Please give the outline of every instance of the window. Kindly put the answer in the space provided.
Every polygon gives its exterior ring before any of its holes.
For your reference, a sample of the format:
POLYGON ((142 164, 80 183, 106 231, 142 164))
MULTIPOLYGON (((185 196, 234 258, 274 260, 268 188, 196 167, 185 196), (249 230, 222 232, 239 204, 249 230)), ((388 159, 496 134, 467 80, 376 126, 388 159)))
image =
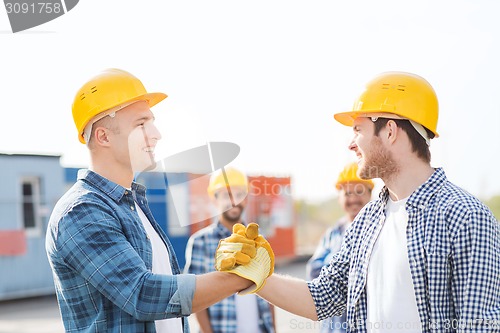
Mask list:
POLYGON ((41 233, 41 218, 39 213, 40 207, 40 181, 38 177, 24 177, 21 183, 22 205, 22 213, 23 225, 27 232, 32 235, 41 233))

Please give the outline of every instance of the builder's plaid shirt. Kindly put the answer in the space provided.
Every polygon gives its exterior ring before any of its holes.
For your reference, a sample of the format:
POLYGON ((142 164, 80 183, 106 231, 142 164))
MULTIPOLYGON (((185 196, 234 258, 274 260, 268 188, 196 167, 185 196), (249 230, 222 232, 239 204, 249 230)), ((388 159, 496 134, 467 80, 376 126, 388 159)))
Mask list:
MULTIPOLYGON (((215 271, 215 253, 220 240, 230 236, 231 232, 217 221, 193 234, 190 238, 186 250, 186 262, 185 273, 202 274, 215 271)), ((237 333, 237 328, 236 297, 241 297, 233 295, 209 307, 208 310, 211 326, 214 333, 237 333)), ((261 333, 274 333, 273 321, 269 303, 257 296, 257 302, 259 318, 258 324, 261 333)))
MULTIPOLYGON (((145 187, 135 183, 131 187, 136 197, 136 201, 164 242, 169 252, 173 276, 152 274, 152 246, 135 208, 132 192, 88 170, 79 170, 77 183, 59 200, 51 216, 46 239, 46 247, 49 261, 52 268, 58 301, 66 332, 119 332, 124 333, 155 332, 155 320, 190 315, 195 285, 195 275, 178 275, 180 271, 173 249, 166 236, 154 219, 145 197, 145 187)), ((188 321, 183 317, 184 332, 189 332, 188 321)))
MULTIPOLYGON (((418 310, 424 333, 431 332, 500 332, 500 225, 486 206, 466 192, 448 181, 442 169, 436 169, 432 176, 411 195, 406 204, 408 215, 407 238, 408 256, 418 310)), ((371 202, 360 212, 346 234, 341 250, 322 271, 320 277, 307 283, 316 306, 318 318, 322 319, 339 314, 346 308, 350 332, 366 332, 366 326, 382 323, 367 323, 367 310, 366 277, 373 247, 384 223, 388 191, 384 187, 379 199, 371 202)))

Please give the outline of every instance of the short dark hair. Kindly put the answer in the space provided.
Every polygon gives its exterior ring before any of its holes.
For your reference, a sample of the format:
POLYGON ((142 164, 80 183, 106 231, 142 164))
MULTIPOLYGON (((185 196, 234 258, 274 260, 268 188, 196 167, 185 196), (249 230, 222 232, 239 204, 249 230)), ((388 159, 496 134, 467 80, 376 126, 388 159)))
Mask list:
MULTIPOLYGON (((401 128, 408 136, 412 147, 412 151, 416 153, 424 162, 430 163, 431 158, 431 154, 428 146, 425 140, 417 131, 412 125, 409 120, 403 119, 397 119, 379 118, 374 122, 375 128, 374 133, 377 137, 380 132, 386 125, 389 120, 393 120, 399 128, 401 128)), ((424 127, 426 131, 429 138, 433 138, 434 134, 424 127)))

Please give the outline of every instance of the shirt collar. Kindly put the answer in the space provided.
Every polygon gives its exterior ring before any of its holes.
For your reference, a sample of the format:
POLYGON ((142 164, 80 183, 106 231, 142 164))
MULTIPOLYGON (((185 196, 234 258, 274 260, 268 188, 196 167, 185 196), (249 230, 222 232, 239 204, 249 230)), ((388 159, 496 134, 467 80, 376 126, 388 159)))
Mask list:
MULTIPOLYGON (((107 195, 112 199, 117 202, 121 200, 125 193, 126 193, 127 189, 88 169, 82 169, 78 171, 78 175, 77 179, 84 181, 99 189, 99 190, 107 195)), ((143 185, 133 182, 131 187, 133 192, 135 192, 140 196, 145 196, 146 189, 143 185)))
MULTIPOLYGON (((428 180, 418 187, 410 196, 407 201, 406 206, 418 209, 425 209, 428 203, 434 194, 444 185, 447 180, 444 170, 441 168, 436 168, 435 170, 428 180)), ((389 191, 385 185, 380 192, 379 197, 384 207, 389 197, 389 191)))

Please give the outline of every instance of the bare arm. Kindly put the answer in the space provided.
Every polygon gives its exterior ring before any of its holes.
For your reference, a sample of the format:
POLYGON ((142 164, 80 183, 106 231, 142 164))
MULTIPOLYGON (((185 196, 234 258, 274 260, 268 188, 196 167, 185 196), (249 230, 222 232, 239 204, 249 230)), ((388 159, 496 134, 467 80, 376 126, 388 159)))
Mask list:
POLYGON ((306 281, 292 277, 274 274, 268 278, 265 285, 257 294, 276 306, 294 314, 314 320, 318 320, 315 305, 308 287, 306 281))
POLYGON ((213 332, 211 326, 207 308, 196 313, 195 312, 195 316, 198 322, 200 329, 202 333, 211 333, 213 332))
POLYGON ((192 305, 192 313, 195 313, 210 306, 235 293, 251 286, 253 283, 246 279, 242 278, 235 274, 223 272, 212 272, 205 274, 196 276, 196 285, 192 305))

